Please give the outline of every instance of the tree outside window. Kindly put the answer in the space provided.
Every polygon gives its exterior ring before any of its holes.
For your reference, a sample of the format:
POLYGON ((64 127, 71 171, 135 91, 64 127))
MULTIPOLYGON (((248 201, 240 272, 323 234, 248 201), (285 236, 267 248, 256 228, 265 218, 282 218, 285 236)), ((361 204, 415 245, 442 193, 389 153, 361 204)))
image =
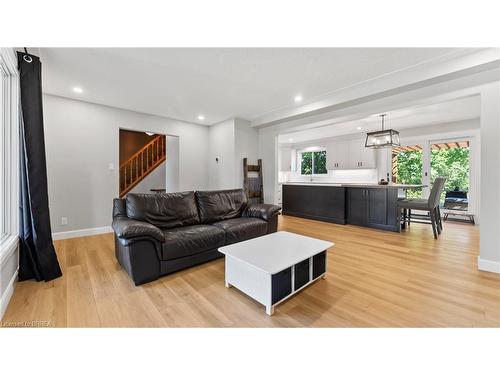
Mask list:
POLYGON ((301 175, 322 174, 327 174, 326 161, 326 151, 316 151, 312 152, 301 152, 301 175))

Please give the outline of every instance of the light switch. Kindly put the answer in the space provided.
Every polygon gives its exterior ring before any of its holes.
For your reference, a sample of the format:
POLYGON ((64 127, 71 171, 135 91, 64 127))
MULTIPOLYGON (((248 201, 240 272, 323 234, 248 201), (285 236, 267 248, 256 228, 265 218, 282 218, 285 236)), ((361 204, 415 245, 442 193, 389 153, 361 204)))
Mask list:
POLYGON ((108 170, 112 171, 115 170, 115 167, 113 163, 109 163, 108 166, 108 170))

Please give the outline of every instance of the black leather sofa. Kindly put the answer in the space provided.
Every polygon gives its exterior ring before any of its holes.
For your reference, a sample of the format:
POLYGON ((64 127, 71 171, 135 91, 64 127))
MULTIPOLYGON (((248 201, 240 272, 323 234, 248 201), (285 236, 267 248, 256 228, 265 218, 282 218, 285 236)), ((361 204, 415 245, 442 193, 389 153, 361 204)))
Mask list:
POLYGON ((130 194, 124 199, 113 199, 113 220, 112 225, 115 235, 115 254, 118 261, 137 285, 152 281, 164 275, 224 256, 216 250, 220 247, 277 231, 277 219, 281 207, 268 204, 248 204, 242 188, 233 190, 185 192, 162 194, 130 194))

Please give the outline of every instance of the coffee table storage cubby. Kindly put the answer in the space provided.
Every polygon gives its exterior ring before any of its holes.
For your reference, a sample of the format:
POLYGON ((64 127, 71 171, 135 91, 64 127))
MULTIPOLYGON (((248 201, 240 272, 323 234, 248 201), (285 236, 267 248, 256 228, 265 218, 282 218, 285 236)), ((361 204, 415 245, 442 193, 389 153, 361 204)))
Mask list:
POLYGON ((326 276, 327 262, 327 249, 331 247, 333 243, 287 232, 277 232, 272 234, 220 248, 219 251, 226 255, 225 266, 225 282, 227 287, 233 286, 259 302, 266 306, 266 314, 272 315, 276 305, 287 299, 319 278, 326 276))

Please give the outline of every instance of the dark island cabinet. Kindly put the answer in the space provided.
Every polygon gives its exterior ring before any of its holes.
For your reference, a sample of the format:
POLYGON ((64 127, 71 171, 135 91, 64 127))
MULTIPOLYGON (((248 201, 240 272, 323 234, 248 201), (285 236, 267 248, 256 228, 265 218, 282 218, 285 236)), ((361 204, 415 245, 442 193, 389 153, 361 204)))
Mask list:
POLYGON ((347 188, 347 223, 352 224, 364 226, 368 223, 367 213, 367 208, 366 189, 354 188, 347 188))
POLYGON ((398 224, 399 218, 397 207, 397 189, 369 188, 347 188, 347 216, 346 220, 348 224, 351 224, 399 232, 400 228, 398 224))
POLYGON ((294 185, 290 185, 284 184, 282 190, 282 198, 283 214, 288 215, 342 224, 346 224, 345 212, 346 208, 345 201, 346 188, 342 187, 328 186, 294 185))

